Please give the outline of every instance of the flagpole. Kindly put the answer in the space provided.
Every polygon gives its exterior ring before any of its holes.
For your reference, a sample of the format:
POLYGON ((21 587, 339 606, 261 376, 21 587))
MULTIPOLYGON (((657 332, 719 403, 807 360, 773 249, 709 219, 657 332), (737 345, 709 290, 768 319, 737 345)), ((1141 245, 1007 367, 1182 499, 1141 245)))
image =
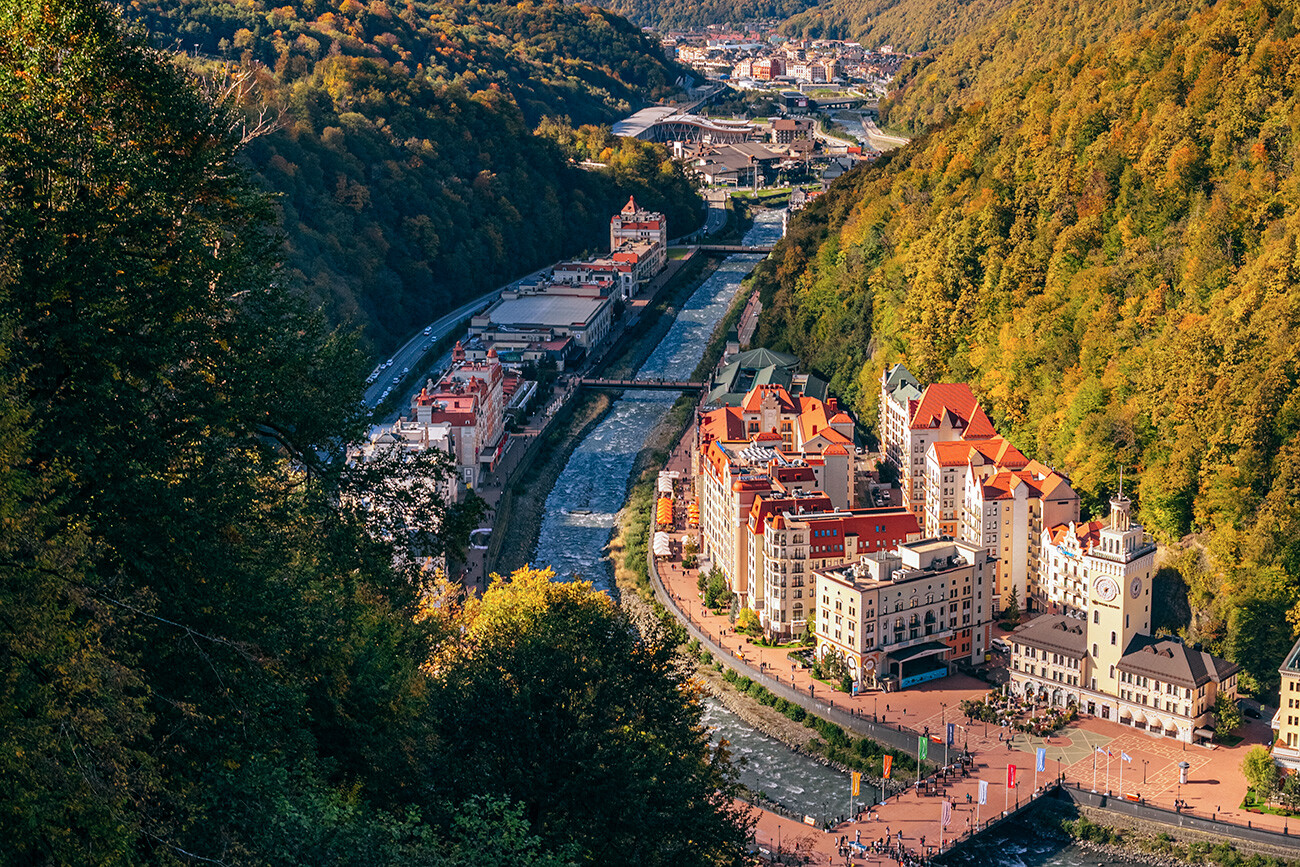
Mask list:
POLYGON ((1122 800, 1124 796, 1122 783, 1123 767, 1124 762, 1121 756, 1121 761, 1119 777, 1119 796, 1122 800))
POLYGON ((1095 748, 1093 753, 1094 767, 1094 772, 1093 777, 1092 792, 1096 794, 1096 780, 1097 762, 1096 757, 1097 753, 1095 748))
POLYGON ((1110 794, 1109 781, 1109 776, 1111 764, 1112 752, 1108 747, 1107 752, 1108 760, 1107 765, 1107 769, 1106 790, 1108 796, 1110 794))

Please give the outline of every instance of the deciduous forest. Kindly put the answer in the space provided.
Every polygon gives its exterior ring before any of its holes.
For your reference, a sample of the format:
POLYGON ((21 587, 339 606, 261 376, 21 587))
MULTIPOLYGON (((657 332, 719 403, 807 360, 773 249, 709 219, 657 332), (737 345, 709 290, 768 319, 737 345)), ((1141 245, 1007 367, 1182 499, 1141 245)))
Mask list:
MULTIPOLYGON (((1066 33, 1059 40, 1040 23, 1069 18, 1081 33, 1114 12, 1114 4, 1023 2, 961 45, 990 44, 996 30, 1036 21, 1009 50, 1039 38, 1039 51, 1017 76, 996 53, 963 57, 980 89, 958 111, 903 150, 848 174, 790 225, 790 234, 756 273, 765 308, 755 344, 793 351, 832 379, 831 389, 848 397, 864 420, 874 419, 880 373, 886 363, 903 360, 923 381, 967 380, 982 399, 1000 431, 1026 452, 1067 472, 1095 515, 1124 466, 1145 526, 1168 547, 1177 573, 1168 595, 1187 594, 1191 623, 1165 622, 1244 666, 1247 689, 1276 689, 1276 670, 1300 623, 1300 365, 1297 187, 1299 35, 1289 6, 1260 0, 1229 0, 1151 17, 1149 26, 1077 46, 1066 33)), ((920 74, 907 87, 934 89, 920 74)), ((896 104, 912 104, 906 88, 896 104)))
POLYGON ((283 266, 274 204, 239 157, 246 122, 240 95, 209 90, 127 27, 111 7, 88 0, 15 0, 0 5, 0 478, 0 860, 5 864, 475 865, 579 865, 636 861, 664 866, 736 864, 747 834, 725 750, 713 749, 671 624, 635 622, 587 583, 553 583, 546 571, 522 571, 469 604, 423 569, 422 559, 461 546, 481 517, 472 499, 454 507, 439 499, 437 478, 451 470, 440 451, 360 466, 343 461, 340 444, 358 439, 367 423, 356 387, 368 365, 351 332, 331 327, 293 287, 283 266))
POLYGON ((664 210, 675 234, 699 225, 701 202, 663 147, 635 141, 611 140, 604 168, 580 168, 564 150, 532 132, 548 116, 568 125, 607 124, 671 90, 685 72, 628 22, 594 7, 546 3, 347 3, 327 8, 306 0, 282 3, 216 3, 209 0, 135 0, 127 10, 160 46, 188 53, 187 65, 216 85, 238 79, 250 115, 265 108, 278 124, 243 150, 260 185, 274 193, 286 244, 287 273, 334 322, 356 324, 378 351, 385 351, 446 310, 544 264, 607 246, 609 217, 633 194, 643 205, 664 210))

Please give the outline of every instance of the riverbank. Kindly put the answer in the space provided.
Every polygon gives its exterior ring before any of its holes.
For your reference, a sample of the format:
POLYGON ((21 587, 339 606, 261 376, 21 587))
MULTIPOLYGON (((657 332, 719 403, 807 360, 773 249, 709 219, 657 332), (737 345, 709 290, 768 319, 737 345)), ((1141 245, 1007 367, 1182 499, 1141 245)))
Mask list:
MULTIPOLYGON (((500 535, 489 552, 488 571, 504 575, 527 564, 536 548, 547 499, 577 446, 607 415, 615 400, 612 393, 591 391, 580 393, 566 406, 547 432, 545 441, 537 445, 526 466, 503 495, 495 513, 500 535)), ((690 260, 637 316, 635 321, 619 339, 619 345, 589 371, 592 375, 621 378, 633 376, 670 329, 680 307, 718 268, 718 258, 698 255, 690 260)))
POLYGON ((1126 818, 1061 799, 1058 795, 1038 799, 1032 807, 983 836, 957 848, 940 860, 942 864, 958 867, 990 864, 1011 855, 1017 863, 1077 863, 1089 865, 1117 862, 1164 867, 1211 864, 1221 867, 1298 867, 1300 859, 1282 848, 1259 846, 1218 836, 1147 822, 1121 826, 1115 821, 1126 818), (1026 841, 1048 842, 1043 853, 1014 852, 1015 845, 1026 841))

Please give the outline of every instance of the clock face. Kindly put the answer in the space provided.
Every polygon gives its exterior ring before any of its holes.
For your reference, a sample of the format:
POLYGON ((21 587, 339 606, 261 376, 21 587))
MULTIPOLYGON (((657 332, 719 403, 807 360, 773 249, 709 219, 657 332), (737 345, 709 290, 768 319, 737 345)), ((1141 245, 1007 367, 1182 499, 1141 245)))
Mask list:
POLYGON ((1130 594, 1132 598, 1136 599, 1141 595, 1142 587, 1142 579, 1135 577, 1132 581, 1130 587, 1130 594))
POLYGON ((1114 580, 1108 577, 1102 577, 1095 582, 1095 590, 1097 595, 1102 601, 1109 602, 1114 600, 1119 592, 1118 586, 1114 580))

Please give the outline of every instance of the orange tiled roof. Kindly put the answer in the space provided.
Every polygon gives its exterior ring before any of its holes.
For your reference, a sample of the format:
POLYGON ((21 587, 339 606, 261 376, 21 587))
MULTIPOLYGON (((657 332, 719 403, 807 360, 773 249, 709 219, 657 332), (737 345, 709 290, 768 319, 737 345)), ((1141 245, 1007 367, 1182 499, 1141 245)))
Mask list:
POLYGON ((969 386, 964 383, 935 383, 927 387, 913 414, 910 425, 911 429, 925 429, 938 426, 946 416, 953 422, 960 421, 964 437, 969 438, 993 437, 995 433, 991 422, 980 406, 969 386))

